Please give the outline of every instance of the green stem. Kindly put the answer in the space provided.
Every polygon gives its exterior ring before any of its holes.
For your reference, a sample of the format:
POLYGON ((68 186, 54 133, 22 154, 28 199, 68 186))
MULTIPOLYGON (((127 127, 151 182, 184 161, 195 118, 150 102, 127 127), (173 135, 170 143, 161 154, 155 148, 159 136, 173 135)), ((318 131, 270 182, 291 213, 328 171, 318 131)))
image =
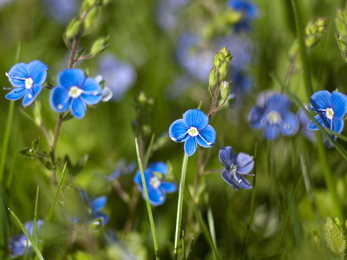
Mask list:
POLYGON ((177 211, 176 224, 175 235, 174 254, 174 260, 178 259, 178 249, 179 239, 181 231, 182 216, 183 208, 183 201, 185 185, 186 172, 187 168, 188 160, 188 156, 185 152, 184 155, 181 176, 179 188, 178 206, 177 211))
POLYGON ((149 199, 148 192, 145 179, 144 172, 140 155, 139 147, 138 145, 137 138, 135 138, 135 142, 137 157, 139 168, 141 175, 142 182, 144 194, 145 194, 146 202, 148 213, 150 223, 153 239, 154 246, 156 259, 159 260, 159 256, 158 255, 159 251, 158 248, 158 244, 156 234, 154 221, 150 203, 149 199))
POLYGON ((15 164, 17 153, 17 148, 19 133, 19 131, 18 131, 15 138, 15 142, 12 155, 10 170, 7 180, 6 189, 8 193, 8 195, 11 187, 11 186, 13 178, 14 172, 15 164))

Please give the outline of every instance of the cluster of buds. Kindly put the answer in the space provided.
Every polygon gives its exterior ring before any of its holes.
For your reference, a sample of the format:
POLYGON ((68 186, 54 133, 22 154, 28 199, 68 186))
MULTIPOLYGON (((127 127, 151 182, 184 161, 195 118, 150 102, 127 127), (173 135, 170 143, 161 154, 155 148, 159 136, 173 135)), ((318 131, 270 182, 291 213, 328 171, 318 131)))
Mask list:
MULTIPOLYGON (((308 22, 308 23, 305 28, 305 44, 308 51, 309 53, 313 48, 320 40, 327 28, 327 19, 325 18, 317 18, 308 22)), ((291 47, 289 51, 289 58, 292 59, 296 58, 299 53, 299 45, 297 40, 295 40, 291 47)))
POLYGON ((344 10, 340 8, 337 10, 337 14, 335 18, 335 21, 337 33, 335 35, 338 47, 339 47, 342 56, 345 62, 347 62, 347 2, 344 10))
POLYGON ((227 47, 222 47, 220 51, 216 53, 213 63, 214 67, 211 69, 209 77, 209 89, 210 93, 213 98, 218 93, 214 93, 216 85, 219 83, 220 85, 220 93, 223 100, 226 101, 228 98, 230 92, 231 82, 228 82, 224 81, 226 78, 228 73, 230 62, 232 58, 230 51, 227 51, 227 47))

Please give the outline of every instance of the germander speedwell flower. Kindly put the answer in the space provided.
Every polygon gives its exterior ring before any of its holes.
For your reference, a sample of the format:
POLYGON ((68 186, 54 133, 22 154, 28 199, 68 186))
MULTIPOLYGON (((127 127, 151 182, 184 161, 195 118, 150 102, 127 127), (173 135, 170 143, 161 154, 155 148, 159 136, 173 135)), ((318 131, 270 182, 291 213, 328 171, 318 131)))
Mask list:
POLYGON ((46 79, 47 75, 48 66, 38 60, 34 60, 28 64, 26 63, 19 63, 13 66, 8 73, 6 73, 10 82, 15 88, 4 97, 10 100, 18 100, 24 96, 23 100, 22 102, 23 106, 28 106, 34 101, 41 91, 43 87, 42 86, 46 79))
MULTIPOLYGON (((154 162, 149 164, 148 168, 144 172, 144 173, 150 204, 155 206, 162 205, 165 201, 166 197, 166 193, 171 193, 177 191, 177 185, 166 180, 164 177, 168 175, 168 169, 166 164, 162 162, 154 162)), ((142 192, 143 197, 145 200, 145 196, 142 183, 141 174, 139 170, 138 170, 134 178, 134 182, 138 185, 142 192)))
POLYGON ((269 97, 265 102, 264 107, 258 106, 253 107, 249 115, 249 120, 251 127, 255 129, 259 129, 264 128, 263 133, 264 137, 269 140, 277 139, 279 132, 283 135, 289 136, 293 135, 298 131, 299 123, 297 118, 295 114, 289 111, 290 103, 289 99, 283 94, 278 93, 269 97))
MULTIPOLYGON (((319 91, 313 94, 310 99, 309 104, 310 102, 310 109, 319 114, 314 117, 322 127, 325 127, 338 133, 342 132, 344 124, 344 119, 346 115, 347 111, 347 96, 341 93, 334 91, 331 93, 325 90, 319 91)), ((307 127, 311 130, 318 130, 318 127, 311 120, 307 127)))
POLYGON ((53 89, 51 93, 50 100, 51 106, 55 111, 60 113, 64 112, 68 109, 70 109, 71 114, 78 119, 82 119, 85 115, 86 109, 86 104, 90 105, 94 105, 98 103, 102 98, 102 91, 100 86, 95 79, 91 78, 87 78, 83 70, 79 69, 66 69, 61 72, 58 77, 58 86, 53 89))
POLYGON ((221 174, 222 177, 225 182, 232 186, 235 190, 239 190, 239 188, 244 189, 251 189, 253 188, 246 178, 245 179, 242 175, 254 176, 254 174, 248 174, 253 168, 254 164, 253 157, 243 153, 238 153, 232 154, 232 146, 226 147, 220 147, 219 158, 220 160, 225 167, 221 174))
POLYGON ((198 142, 201 147, 207 148, 212 147, 215 141, 216 137, 216 133, 213 127, 208 124, 209 120, 207 116, 201 110, 197 109, 192 109, 185 112, 182 119, 177 120, 172 123, 169 129, 169 134, 171 139, 176 142, 185 142, 184 149, 186 154, 189 156, 193 155, 196 150, 198 142))

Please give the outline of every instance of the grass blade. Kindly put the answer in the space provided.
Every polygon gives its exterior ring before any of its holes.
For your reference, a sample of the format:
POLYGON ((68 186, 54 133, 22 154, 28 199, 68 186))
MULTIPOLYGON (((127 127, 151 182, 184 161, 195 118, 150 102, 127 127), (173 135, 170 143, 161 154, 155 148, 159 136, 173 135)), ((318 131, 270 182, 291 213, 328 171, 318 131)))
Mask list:
POLYGON ((13 211, 10 208, 8 209, 19 225, 31 243, 33 249, 40 260, 44 260, 44 259, 39 249, 33 239, 28 232, 23 224, 13 211))
POLYGON ((213 242, 213 240, 203 219, 201 215, 197 206, 193 200, 191 195, 189 189, 187 189, 188 199, 191 203, 191 206, 195 215, 199 222, 199 223, 204 235, 212 250, 213 254, 215 260, 220 260, 220 257, 218 252, 213 242))
POLYGON ((5 193, 1 181, 0 183, 0 259, 6 259, 6 258, 8 254, 8 247, 7 242, 9 226, 8 214, 7 210, 8 206, 6 199, 5 193))
POLYGON ((185 254, 186 256, 185 250, 186 252, 185 245, 185 234, 183 229, 182 231, 182 239, 181 237, 182 243, 182 260, 185 260, 186 259, 185 254))
POLYGON ((39 244, 39 240, 37 230, 37 221, 38 217, 37 216, 38 206, 39 190, 39 186, 37 186, 36 196, 35 205, 34 213, 33 226, 33 237, 34 241, 38 246, 39 244))
POLYGON ((10 170, 7 180, 6 189, 8 191, 8 195, 11 188, 12 181, 14 173, 15 164, 17 153, 17 148, 19 133, 19 131, 18 131, 15 138, 15 142, 12 155, 10 170))
POLYGON ((145 156, 145 160, 143 164, 143 168, 146 169, 149 161, 150 156, 152 151, 152 147, 154 142, 155 137, 155 133, 154 132, 151 138, 151 140, 146 152, 145 156))
MULTIPOLYGON (((139 168, 141 175, 142 182, 143 188, 145 194, 146 202, 148 213, 151 229, 152 233, 153 241, 155 252, 156 259, 159 260, 159 258, 158 253, 159 253, 157 240, 155 228, 151 206, 149 200, 147 187, 141 160, 140 155, 139 147, 138 145, 137 138, 135 138, 135 142, 137 157, 139 168)), ((153 136, 152 139, 154 139, 153 136)))
POLYGON ((178 205, 177 212, 176 223, 175 234, 174 253, 174 259, 177 260, 178 258, 178 247, 182 221, 183 205, 184 191, 185 187, 185 183, 186 173, 188 161, 188 156, 185 152, 184 154, 184 158, 183 159, 181 175, 179 189, 178 205))

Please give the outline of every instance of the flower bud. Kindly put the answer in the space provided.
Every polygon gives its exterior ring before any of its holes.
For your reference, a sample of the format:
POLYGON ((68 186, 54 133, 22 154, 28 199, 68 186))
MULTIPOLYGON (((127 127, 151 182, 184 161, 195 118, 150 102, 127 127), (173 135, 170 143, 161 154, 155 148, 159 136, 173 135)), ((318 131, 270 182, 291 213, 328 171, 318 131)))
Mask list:
POLYGON ((227 100, 229 95, 230 91, 231 82, 223 81, 221 84, 220 93, 221 91, 221 96, 223 100, 227 100))
POLYGON ((80 20, 78 18, 71 20, 71 21, 68 26, 66 30, 66 37, 69 39, 73 38, 76 35, 80 29, 82 24, 81 20, 80 20))
POLYGON ((215 68, 212 68, 209 75, 209 84, 212 89, 217 83, 218 79, 218 73, 215 68))
POLYGON ((219 53, 217 52, 215 56, 214 61, 213 63, 216 68, 219 68, 221 64, 220 60, 218 58, 219 53))
POLYGON ((224 80, 226 78, 229 66, 229 63, 228 62, 224 62, 220 67, 219 71, 220 73, 220 80, 224 80))

